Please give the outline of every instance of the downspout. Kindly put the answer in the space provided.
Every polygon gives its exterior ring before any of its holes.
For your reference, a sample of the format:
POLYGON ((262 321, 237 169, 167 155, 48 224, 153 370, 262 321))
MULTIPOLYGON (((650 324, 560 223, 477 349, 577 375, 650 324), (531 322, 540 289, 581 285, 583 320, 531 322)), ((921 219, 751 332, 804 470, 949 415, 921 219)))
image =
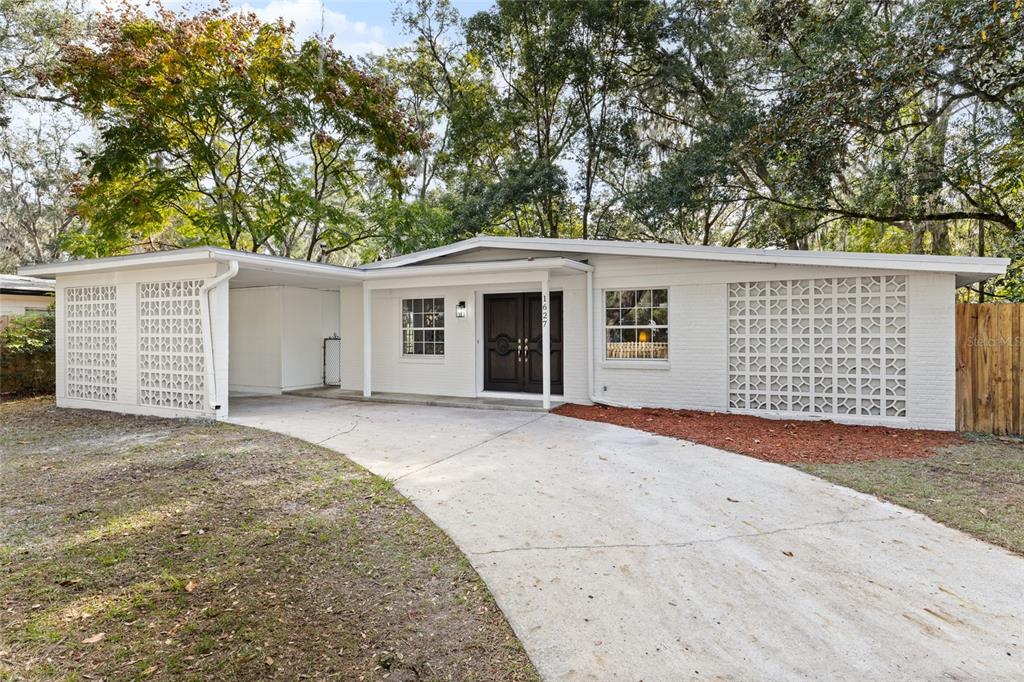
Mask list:
POLYGON ((215 262, 225 262, 228 266, 228 271, 211 279, 203 284, 199 293, 200 312, 203 342, 206 393, 208 408, 216 413, 220 406, 217 398, 212 329, 213 325, 211 306, 209 297, 210 293, 220 284, 234 277, 239 272, 239 266, 236 260, 223 261, 215 258, 215 262))

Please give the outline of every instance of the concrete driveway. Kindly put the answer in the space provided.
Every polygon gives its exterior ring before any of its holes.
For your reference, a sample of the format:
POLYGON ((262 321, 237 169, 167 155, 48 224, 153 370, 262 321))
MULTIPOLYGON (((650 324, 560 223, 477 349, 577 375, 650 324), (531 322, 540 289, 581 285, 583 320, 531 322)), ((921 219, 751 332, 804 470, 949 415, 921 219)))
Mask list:
POLYGON ((452 537, 483 578, 545 679, 643 680, 716 679, 998 680, 1024 678, 1024 559, 908 511, 788 468, 710 448, 622 428, 538 413, 455 409, 282 397, 232 400, 232 422, 285 433, 332 448, 378 474, 395 480, 397 488, 452 537))

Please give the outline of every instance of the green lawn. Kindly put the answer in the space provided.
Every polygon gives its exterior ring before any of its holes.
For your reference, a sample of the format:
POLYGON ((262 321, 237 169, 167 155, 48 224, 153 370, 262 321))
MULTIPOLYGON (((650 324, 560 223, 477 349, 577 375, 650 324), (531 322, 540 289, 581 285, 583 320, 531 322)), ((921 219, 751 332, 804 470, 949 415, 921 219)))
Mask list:
POLYGON ((1024 555, 1024 440, 971 436, 967 443, 944 449, 940 454, 924 459, 888 459, 840 464, 797 464, 793 466, 838 484, 850 487, 924 513, 935 520, 1024 555))
POLYGON ((483 584, 453 543, 387 483, 333 452, 283 436, 228 425, 55 409, 50 399, 9 402, 0 407, 0 451, 4 452, 0 502, 0 679, 245 679, 534 680, 537 674, 483 584))

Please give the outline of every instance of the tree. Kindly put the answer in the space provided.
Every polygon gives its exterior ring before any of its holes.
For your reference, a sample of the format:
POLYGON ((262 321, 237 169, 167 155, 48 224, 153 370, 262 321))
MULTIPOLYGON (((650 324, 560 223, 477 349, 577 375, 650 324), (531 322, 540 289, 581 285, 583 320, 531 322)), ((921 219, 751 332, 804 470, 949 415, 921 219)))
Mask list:
POLYGON ((10 271, 22 263, 45 262, 58 259, 62 256, 63 241, 75 224, 73 193, 83 178, 74 157, 81 128, 80 121, 72 114, 57 114, 45 108, 41 111, 24 106, 21 111, 32 113, 31 120, 0 131, 0 242, 3 246, 0 269, 10 271))
POLYGON ((1024 25, 1010 6, 925 0, 905 3, 860 2, 843 5, 821 5, 813 2, 775 3, 760 6, 747 19, 762 27, 763 55, 759 89, 772 101, 747 140, 746 189, 750 198, 769 201, 798 211, 888 224, 911 233, 911 251, 949 252, 949 230, 956 221, 975 220, 1012 232, 1019 231, 1021 215, 994 190, 997 178, 1006 172, 997 163, 977 163, 982 158, 999 159, 1023 113, 1024 25), (986 121, 987 140, 976 137, 968 154, 964 145, 979 117, 986 121))
MULTIPOLYGON (((466 19, 446 0, 407 0, 394 15, 412 40, 382 57, 356 64, 319 40, 296 46, 289 27, 216 8, 189 18, 161 10, 154 18, 130 9, 101 17, 96 38, 64 41, 58 66, 40 85, 23 66, 0 75, 3 92, 80 106, 100 130, 99 151, 87 155, 88 181, 69 185, 51 183, 55 215, 76 216, 69 222, 50 220, 66 249, 82 254, 212 243, 301 258, 371 258, 435 246, 479 233, 654 240, 696 244, 1024 256, 1024 11, 1014 3, 973 3, 962 0, 781 0, 723 3, 712 0, 504 0, 466 19), (66 185, 79 189, 70 202, 57 200, 66 185)), ((14 25, 59 27, 35 0, 0 0, 0 7, 19 7, 14 25)), ((973 294, 1024 297, 1019 272, 973 294)), ((7 63, 28 64, 30 32, 17 29, 20 60, 9 56, 7 63)), ((22 166, 47 165, 22 143, 22 166)), ((28 258, 32 230, 25 227, 17 258, 28 258)))
POLYGON ((55 318, 53 304, 45 311, 34 311, 9 317, 0 329, 0 376, 3 380, 2 390, 5 395, 53 394, 55 386, 55 318))
POLYGON ((62 94, 49 91, 43 84, 40 77, 56 58, 61 44, 81 37, 84 31, 84 3, 80 0, 0 0, 0 128, 7 128, 15 112, 11 110, 18 101, 33 100, 61 103, 65 101, 62 94))
POLYGON ((522 235, 593 235, 600 231, 592 225, 594 215, 607 215, 609 205, 619 200, 603 177, 610 163, 623 161, 633 133, 624 104, 629 90, 623 56, 631 38, 655 25, 656 5, 646 0, 617 0, 613 2, 504 2, 463 22, 445 0, 416 0, 398 14, 414 39, 411 46, 393 51, 384 66, 406 86, 402 90, 424 128, 437 131, 435 147, 426 152, 420 164, 422 182, 411 196, 423 202, 428 186, 444 196, 458 227, 449 231, 454 235, 482 231, 522 235), (465 25, 464 37, 457 29, 465 25))
POLYGON ((80 0, 0 0, 0 270, 11 271, 21 263, 56 259, 62 256, 61 239, 76 222, 72 191, 81 178, 81 164, 76 154, 77 148, 88 140, 90 130, 73 109, 67 106, 66 94, 47 87, 40 77, 58 54, 60 44, 86 35, 85 10, 80 0))
POLYGON ((497 176, 499 160, 508 148, 504 131, 496 124, 495 104, 498 94, 488 72, 481 67, 480 60, 468 50, 462 31, 463 20, 447 0, 414 0, 396 10, 395 17, 411 37, 411 43, 391 50, 374 64, 377 74, 398 85, 398 102, 414 121, 417 131, 428 141, 415 156, 415 172, 407 177, 404 197, 375 201, 369 218, 382 236, 374 241, 374 255, 393 255, 440 245, 473 235, 487 226, 487 215, 474 213, 480 193, 497 176))
POLYGON ((130 7, 100 17, 95 44, 66 44, 48 82, 67 91, 99 129, 100 149, 91 159, 90 180, 79 196, 81 213, 89 227, 73 243, 77 251, 94 254, 115 252, 139 245, 210 243, 309 259, 328 257, 370 236, 355 213, 370 194, 399 191, 404 173, 402 155, 419 150, 424 142, 395 104, 395 91, 382 79, 373 76, 329 45, 312 39, 296 47, 291 26, 263 23, 253 15, 215 7, 188 18, 163 9, 153 17, 130 7))
MULTIPOLYGON (((619 180, 627 209, 647 238, 681 241, 732 242, 737 234, 745 245, 956 253, 1021 254, 1022 236, 1021 130, 1024 107, 1024 25, 1019 7, 1003 3, 974 4, 945 0, 831 3, 806 0, 730 5, 697 2, 667 5, 656 41, 634 43, 628 63, 646 74, 637 88, 644 100, 630 105, 654 151, 634 175, 623 171, 619 180)), ((994 286, 1002 293, 1016 290, 1009 277, 994 286)))

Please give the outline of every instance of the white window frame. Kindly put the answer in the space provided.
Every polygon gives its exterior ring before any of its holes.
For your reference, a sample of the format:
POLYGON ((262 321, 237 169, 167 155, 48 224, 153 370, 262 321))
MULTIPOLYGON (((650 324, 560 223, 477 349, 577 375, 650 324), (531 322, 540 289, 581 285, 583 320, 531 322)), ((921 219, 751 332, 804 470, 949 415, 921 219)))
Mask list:
MULTIPOLYGON (((669 286, 648 286, 634 287, 625 286, 602 289, 602 309, 603 313, 602 330, 603 362, 610 365, 618 364, 643 366, 643 364, 668 367, 670 358, 670 345, 671 341, 670 324, 670 300, 671 294, 669 286), (632 292, 637 293, 647 291, 658 291, 665 291, 665 324, 636 324, 630 325, 616 324, 612 325, 608 324, 608 294, 613 293, 632 292), (653 330, 658 329, 665 329, 665 357, 609 357, 609 344, 608 335, 610 329, 631 329, 635 330, 646 329, 653 330)), ((654 309, 652 300, 652 310, 654 309)))
MULTIPOLYGON (((404 359, 437 359, 444 358, 447 350, 447 341, 446 324, 447 320, 446 299, 441 296, 420 296, 400 299, 399 313, 400 317, 400 334, 401 354, 404 359), (427 301, 441 302, 440 326, 418 326, 414 324, 407 326, 406 321, 406 302, 414 302, 418 301, 422 304, 427 301), (425 353, 415 353, 415 335, 416 331, 431 332, 441 331, 443 339, 439 342, 435 340, 428 342, 435 345, 439 343, 442 347, 441 352, 425 353), (408 352, 406 345, 406 332, 412 332, 414 337, 413 342, 413 352, 408 352)), ((409 314, 417 314, 414 310, 409 314)))

